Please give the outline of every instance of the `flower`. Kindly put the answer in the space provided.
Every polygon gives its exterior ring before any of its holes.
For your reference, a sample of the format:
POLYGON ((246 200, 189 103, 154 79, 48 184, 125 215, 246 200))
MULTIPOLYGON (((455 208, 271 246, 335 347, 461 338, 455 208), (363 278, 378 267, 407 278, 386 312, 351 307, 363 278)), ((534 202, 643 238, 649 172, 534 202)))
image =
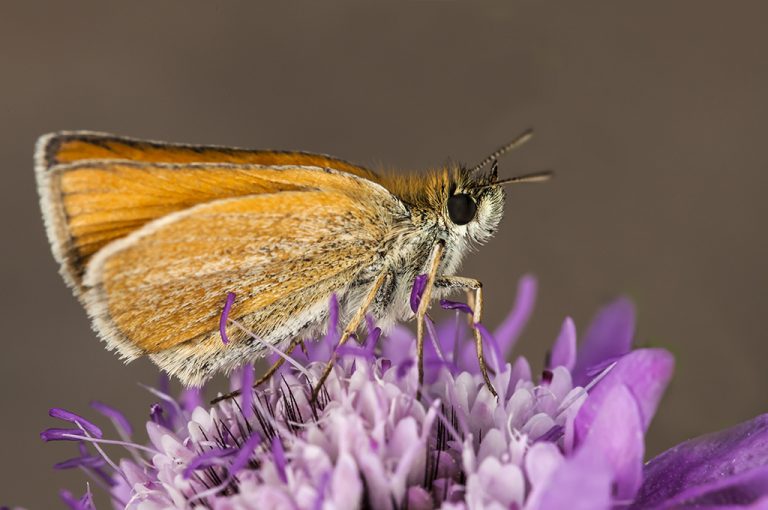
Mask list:
MULTIPOLYGON (((484 385, 465 316, 473 312, 467 305, 444 301, 442 307, 457 310, 455 319, 436 325, 429 321, 425 355, 425 383, 418 396, 414 340, 411 332, 398 325, 384 338, 370 320, 368 338, 360 345, 338 349, 338 361, 316 401, 311 400, 312 387, 338 340, 335 319, 324 340, 309 343, 264 387, 251 392, 252 366, 233 378, 233 386, 245 388, 244 395, 206 407, 198 390, 186 390, 177 398, 153 389, 160 400, 150 411, 147 446, 133 442, 129 423, 119 411, 99 402, 92 407, 114 423, 120 439, 106 439, 102 429, 78 414, 55 408, 50 416, 70 423, 69 428, 52 428, 41 433, 42 439, 77 441, 80 455, 56 465, 57 469, 81 468, 109 493, 117 509, 193 508, 240 510, 262 508, 487 509, 716 508, 768 508, 768 414, 722 432, 682 443, 644 464, 644 436, 673 371, 673 357, 663 349, 632 349, 635 311, 630 301, 621 298, 600 311, 577 349, 575 324, 566 318, 541 374, 535 378, 525 357, 504 364, 532 311, 536 292, 535 279, 526 276, 520 281, 514 308, 492 335, 480 325, 498 399, 484 385), (121 444, 129 454, 116 462, 103 451, 103 444, 121 444)), ((72 509, 94 508, 89 489, 82 499, 62 491, 62 500, 72 509)), ((410 303, 419 306, 418 283, 410 303)), ((334 299, 329 316, 338 317, 334 299)))

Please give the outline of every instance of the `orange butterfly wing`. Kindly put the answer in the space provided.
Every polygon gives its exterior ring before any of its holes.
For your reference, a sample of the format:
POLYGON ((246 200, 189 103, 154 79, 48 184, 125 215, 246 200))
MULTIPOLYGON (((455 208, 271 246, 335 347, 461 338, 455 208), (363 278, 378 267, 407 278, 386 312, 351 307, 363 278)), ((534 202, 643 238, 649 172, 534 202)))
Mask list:
POLYGON ((314 188, 323 185, 316 173, 299 172, 283 173, 280 178, 266 177, 266 167, 282 166, 330 168, 377 182, 377 176, 371 171, 328 156, 294 152, 263 151, 142 141, 89 132, 67 132, 43 136, 38 142, 36 154, 36 168, 42 208, 54 254, 61 265, 64 278, 77 292, 81 291, 81 279, 87 263, 95 253, 112 241, 124 237, 152 220, 203 203, 224 198, 314 188))
POLYGON ((84 303, 104 341, 128 359, 147 353, 162 368, 186 384, 199 384, 216 371, 227 371, 249 359, 262 356, 264 349, 253 343, 248 333, 231 324, 227 329, 232 344, 224 346, 217 327, 227 293, 234 292, 236 299, 229 316, 267 343, 280 344, 322 320, 330 293, 344 293, 362 269, 370 267, 394 226, 406 213, 399 201, 380 186, 352 176, 309 169, 328 177, 322 190, 290 191, 222 199, 194 206, 153 221, 124 238, 112 242, 91 259, 84 277, 84 303))

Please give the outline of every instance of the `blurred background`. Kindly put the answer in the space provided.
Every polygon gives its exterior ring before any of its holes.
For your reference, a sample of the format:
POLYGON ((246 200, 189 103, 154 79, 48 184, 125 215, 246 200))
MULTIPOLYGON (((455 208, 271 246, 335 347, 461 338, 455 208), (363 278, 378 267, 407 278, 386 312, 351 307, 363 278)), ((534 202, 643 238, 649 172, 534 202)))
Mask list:
POLYGON ((2 230, 0 396, 4 462, 0 462, 0 504, 59 508, 58 487, 84 491, 83 474, 53 472, 50 465, 74 454, 73 444, 42 444, 37 433, 54 422, 46 412, 53 405, 91 414, 87 402, 96 399, 118 406, 139 425, 155 398, 136 383, 156 384, 159 372, 146 360, 125 366, 97 340, 82 309, 61 280, 45 238, 33 176, 32 149, 37 135, 61 129, 90 129, 159 140, 324 152, 372 167, 418 170, 454 159, 472 164, 528 126, 537 129, 534 142, 500 162, 502 175, 552 168, 558 176, 550 185, 510 188, 506 217, 495 240, 467 260, 462 273, 486 282, 487 325, 498 324, 510 307, 519 276, 533 272, 541 283, 537 309, 519 347, 538 369, 566 314, 574 318, 581 333, 598 307, 623 293, 638 306, 638 343, 669 348, 678 357, 675 377, 649 433, 648 456, 682 440, 743 421, 768 410, 768 336, 764 327, 768 286, 768 150, 768 83, 765 2, 535 2, 296 2, 275 4, 168 0, 161 2, 4 2, 0 26, 0 152, 3 156, 0 226, 2 230))

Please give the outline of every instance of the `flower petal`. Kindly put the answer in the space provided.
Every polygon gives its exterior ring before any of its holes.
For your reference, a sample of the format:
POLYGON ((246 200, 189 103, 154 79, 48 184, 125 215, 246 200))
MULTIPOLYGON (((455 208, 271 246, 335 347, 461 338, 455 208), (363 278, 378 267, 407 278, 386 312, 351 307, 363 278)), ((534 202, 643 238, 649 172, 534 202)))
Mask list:
POLYGON ((87 468, 90 467, 102 467, 105 463, 104 458, 93 456, 82 456, 80 457, 76 457, 54 464, 53 468, 57 470, 62 470, 83 467, 87 468))
POLYGON ((59 494, 62 501, 72 510, 90 510, 95 509, 89 488, 82 498, 78 499, 70 492, 66 490, 61 490, 59 494))
POLYGON ((618 360, 616 364, 600 382, 591 389, 588 397, 580 409, 575 424, 576 439, 577 443, 585 437, 595 419, 597 413, 613 387, 620 384, 626 385, 638 404, 644 430, 648 427, 673 371, 674 359, 668 351, 661 349, 641 349, 632 352, 618 360))
POLYGON ((530 365, 526 358, 520 355, 514 362, 511 369, 508 394, 512 395, 519 381, 523 381, 527 382, 532 380, 532 375, 530 365))
POLYGON ((231 455, 237 452, 237 448, 214 448, 198 455, 191 460, 184 469, 182 475, 185 479, 189 479, 196 470, 207 468, 218 463, 223 458, 231 455))
POLYGON ((532 508, 537 508, 544 494, 544 490, 548 485, 550 478, 565 461, 565 459, 559 448, 551 443, 545 443, 539 442, 531 446, 525 456, 525 468, 531 488, 531 492, 527 501, 527 505, 532 508))
POLYGON ((495 338, 482 323, 477 323, 473 326, 479 331, 484 344, 490 345, 492 358, 491 359, 491 366, 496 372, 500 372, 503 358, 502 350, 495 338))
POLYGON ((251 363, 247 363, 242 367, 241 392, 242 397, 241 404, 243 416, 245 419, 249 419, 253 414, 253 399, 254 395, 253 391, 254 375, 254 367, 251 363))
MULTIPOLYGON (((271 446, 271 450, 275 467, 280 478, 283 483, 287 483, 286 464, 286 460, 285 453, 281 439, 276 436, 272 441, 271 446)), ((250 451, 248 457, 259 442, 254 442, 252 448, 248 448, 250 451)), ((252 439, 257 438, 256 433, 250 438, 252 439)), ((248 444, 250 447, 251 440, 249 440, 248 444)), ((244 447, 243 452, 247 450, 244 447)), ((245 465, 245 461, 241 464, 245 465)))
POLYGON ((563 455, 557 447, 553 443, 539 442, 531 446, 525 457, 525 468, 529 479, 534 488, 545 483, 555 471, 564 461, 563 455))
POLYGON ((679 508, 682 504, 687 508, 699 508, 723 510, 723 508, 747 508, 754 510, 756 506, 760 506, 766 503, 759 503, 758 498, 765 500, 768 489, 768 466, 764 466, 729 478, 725 478, 711 484, 689 488, 681 494, 669 501, 665 502, 660 508, 665 509, 679 508))
POLYGON ((179 399, 182 409, 190 414, 198 407, 203 405, 202 394, 201 388, 197 387, 188 387, 183 389, 179 399))
POLYGON ((413 486, 408 489, 406 498, 407 498, 405 507, 411 510, 429 510, 435 507, 431 495, 423 488, 417 486, 413 486))
POLYGON ((520 467, 514 464, 502 464, 494 457, 489 457, 481 463, 477 473, 469 476, 467 487, 467 501, 470 508, 481 508, 482 502, 497 503, 502 508, 512 508, 521 506, 525 495, 525 481, 520 467), (481 505, 473 505, 473 488, 479 489, 475 501, 481 505), (473 481, 477 484, 474 488, 473 481))
POLYGON ((619 298, 599 311, 584 336, 583 342, 579 350, 573 376, 576 384, 583 386, 588 382, 589 378, 587 371, 593 366, 601 363, 608 359, 624 355, 630 350, 635 328, 635 311, 634 306, 628 298, 619 298))
POLYGON ((337 461, 333 471, 331 483, 332 503, 331 507, 340 509, 347 508, 351 509, 359 507, 364 490, 363 482, 360 478, 359 470, 352 456, 348 453, 343 453, 337 461))
POLYGON ((644 473, 645 480, 633 508, 670 508, 691 500, 704 499, 707 494, 712 495, 719 494, 725 498, 719 502, 735 505, 750 504, 759 498, 768 496, 768 413, 726 430, 696 438, 682 443, 659 455, 647 463, 644 473))
POLYGON ((548 365, 550 369, 560 366, 565 366, 568 370, 572 370, 576 361, 576 330, 574 322, 570 317, 566 317, 561 328, 561 330, 553 346, 548 365))
POLYGON ((525 275, 519 280, 514 304, 508 316, 494 332, 494 336, 498 343, 502 356, 506 357, 514 346, 520 334, 527 323, 533 309, 537 293, 537 280, 531 275, 525 275))
POLYGON ((108 405, 98 401, 93 401, 89 403, 93 409, 111 420, 117 430, 120 431, 130 438, 133 432, 131 424, 122 412, 108 405))
POLYGON ((615 496, 620 500, 632 500, 642 482, 642 475, 644 448, 643 426, 638 406, 628 387, 621 383, 611 388, 588 432, 587 436, 581 447, 586 453, 604 458, 612 468, 615 496))
POLYGON ((587 451, 582 450, 554 470, 540 490, 540 498, 529 502, 525 510, 598 510, 611 508, 611 487, 613 476, 610 466, 600 457, 592 455, 587 451))
MULTIPOLYGON (((261 439, 258 433, 254 432, 240 447, 231 464, 229 470, 231 475, 237 475, 246 465, 253 455, 254 452, 261 442, 261 439)), ((279 439, 275 439, 272 445, 274 454, 276 449, 279 449, 280 455, 283 455, 282 445, 279 439)), ((284 471, 280 473, 284 476, 284 471)))

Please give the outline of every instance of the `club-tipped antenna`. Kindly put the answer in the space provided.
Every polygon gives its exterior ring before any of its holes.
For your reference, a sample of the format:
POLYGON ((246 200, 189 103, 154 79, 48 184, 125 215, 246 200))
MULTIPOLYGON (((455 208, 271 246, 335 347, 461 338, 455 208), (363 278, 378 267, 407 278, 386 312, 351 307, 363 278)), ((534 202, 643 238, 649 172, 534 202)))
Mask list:
POLYGON ((531 139, 533 135, 533 130, 529 128, 510 142, 499 148, 471 169, 469 173, 472 174, 480 170, 506 153, 515 149, 521 146, 531 139))
POLYGON ((484 186, 485 187, 508 184, 527 183, 535 183, 548 181, 550 179, 554 176, 554 172, 550 171, 541 171, 512 177, 500 180, 497 180, 484 186))

